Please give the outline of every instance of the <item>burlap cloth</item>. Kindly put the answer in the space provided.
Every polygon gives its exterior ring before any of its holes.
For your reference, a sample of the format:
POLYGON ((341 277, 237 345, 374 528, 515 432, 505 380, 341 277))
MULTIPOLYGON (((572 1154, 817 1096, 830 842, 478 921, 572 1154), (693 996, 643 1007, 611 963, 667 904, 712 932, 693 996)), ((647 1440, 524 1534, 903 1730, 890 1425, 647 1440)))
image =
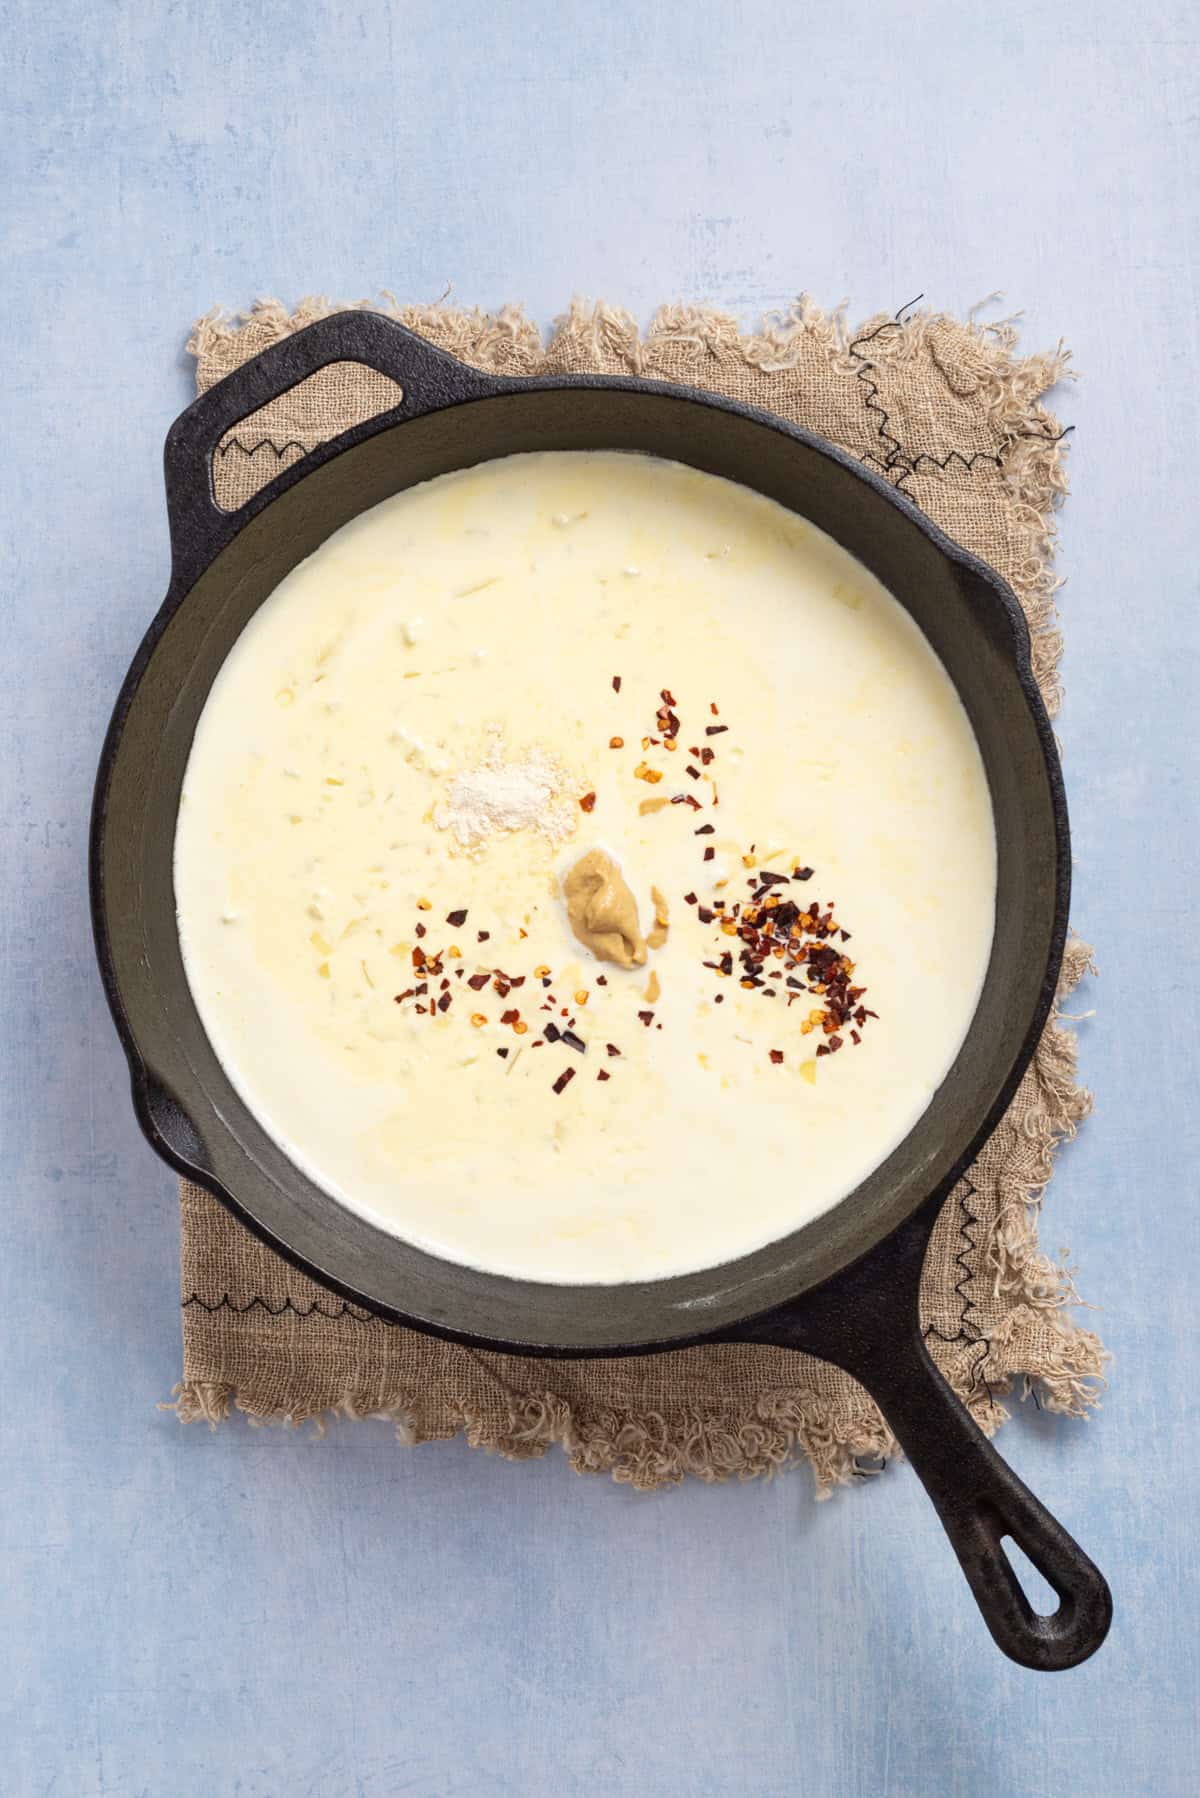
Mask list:
MULTIPOLYGON (((872 1400, 841 1370, 795 1353, 759 1347, 711 1347, 615 1361, 553 1362, 476 1352, 378 1321, 298 1274, 233 1221, 215 1200, 185 1181, 181 1190, 184 1373, 175 1404, 182 1419, 220 1421, 234 1405, 254 1419, 388 1418, 405 1444, 465 1434, 470 1444, 528 1458, 560 1442, 574 1466, 652 1489, 691 1473, 707 1479, 761 1474, 807 1456, 819 1491, 877 1467, 896 1447, 872 1400)), ((1013 322, 981 326, 930 313, 870 320, 857 331, 805 301, 752 336, 722 314, 677 306, 662 308, 644 335, 623 311, 577 304, 545 343, 530 319, 511 307, 493 315, 387 304, 380 308, 480 368, 518 373, 598 371, 680 380, 768 408, 831 439, 902 487, 953 537, 997 567, 1019 594, 1033 633, 1035 668, 1051 713, 1057 708, 1059 647, 1051 561, 1054 508, 1066 490, 1059 428, 1039 399, 1065 372, 1066 352, 1018 357, 1013 322)), ((1090 1102, 1074 1080, 1074 1039, 1053 1021, 1007 1115, 970 1174, 947 1201, 930 1246, 922 1292, 925 1329, 938 1364, 960 1398, 989 1433, 1007 1416, 1001 1400, 1017 1386, 1047 1408, 1080 1417, 1094 1404, 1105 1356, 1098 1338, 1071 1318, 1071 1276, 1039 1252, 1035 1220, 1058 1142, 1074 1133, 1090 1102)), ((220 502, 236 507, 285 464, 396 398, 389 382, 352 364, 338 364, 243 423, 221 445, 213 467, 220 502)), ((206 316, 190 338, 201 391, 277 339, 335 308, 308 300, 294 313, 264 301, 241 321, 206 316)), ((1075 939, 1068 948, 1060 999, 1088 968, 1089 950, 1075 939)))

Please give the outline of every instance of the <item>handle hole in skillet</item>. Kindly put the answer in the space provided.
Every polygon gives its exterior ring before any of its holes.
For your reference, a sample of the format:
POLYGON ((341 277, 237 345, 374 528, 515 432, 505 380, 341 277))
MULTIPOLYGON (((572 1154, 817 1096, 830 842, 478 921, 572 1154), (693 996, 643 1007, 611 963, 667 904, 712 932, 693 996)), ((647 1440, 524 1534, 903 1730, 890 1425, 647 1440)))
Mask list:
POLYGON ((322 367, 224 432, 212 454, 212 491, 217 506, 224 512, 236 512, 273 478, 327 440, 402 403, 405 392, 397 381, 362 363, 343 359, 322 367))
POLYGON ((1055 1616, 1061 1607, 1060 1597, 1011 1536, 1004 1535, 1001 1539, 999 1546, 1035 1614, 1047 1620, 1055 1616))

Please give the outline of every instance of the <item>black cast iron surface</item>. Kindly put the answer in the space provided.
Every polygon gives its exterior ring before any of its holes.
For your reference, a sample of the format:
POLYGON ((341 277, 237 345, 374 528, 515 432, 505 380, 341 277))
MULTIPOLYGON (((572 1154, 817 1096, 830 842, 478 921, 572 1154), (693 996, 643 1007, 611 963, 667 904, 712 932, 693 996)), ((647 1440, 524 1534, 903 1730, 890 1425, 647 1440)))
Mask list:
POLYGON ((277 344, 198 399, 172 427, 165 454, 173 572, 167 597, 136 656, 114 710, 98 773, 91 842, 92 909, 101 974, 130 1066, 136 1114, 152 1146, 305 1272, 380 1315, 457 1340, 534 1354, 611 1355, 719 1340, 783 1344, 819 1355, 852 1371, 876 1397, 933 1500, 993 1636, 1007 1654, 1033 1668, 1066 1668, 1084 1659, 1104 1640, 1112 1605, 1101 1574, 993 1450, 937 1373, 921 1339, 917 1286, 936 1212, 1003 1112, 1040 1036, 1057 980, 1066 926, 1070 846, 1058 758, 1029 663, 1028 632, 1014 596, 992 571, 948 541, 908 500, 834 447, 757 410, 683 387, 599 377, 503 379, 474 372, 378 314, 340 313, 277 344), (974 1024, 951 1072, 911 1134, 875 1173, 833 1210, 784 1239, 721 1267, 657 1282, 568 1287, 508 1279, 440 1260, 353 1216, 294 1168, 237 1097, 207 1041, 187 987, 176 930, 172 861, 176 809, 193 731, 215 675, 248 618, 291 569, 351 517, 403 488, 457 468, 524 450, 611 448, 666 456, 749 485, 804 515, 861 559, 908 609, 943 661, 968 711, 987 769, 998 838, 997 926, 990 963, 974 1024), (226 430, 318 369, 341 359, 366 363, 400 383, 403 402, 315 450, 232 515, 214 503, 210 457, 226 430), (1062 1600, 1053 1618, 1034 1615, 1001 1548, 1004 1535, 1016 1539, 1062 1600))

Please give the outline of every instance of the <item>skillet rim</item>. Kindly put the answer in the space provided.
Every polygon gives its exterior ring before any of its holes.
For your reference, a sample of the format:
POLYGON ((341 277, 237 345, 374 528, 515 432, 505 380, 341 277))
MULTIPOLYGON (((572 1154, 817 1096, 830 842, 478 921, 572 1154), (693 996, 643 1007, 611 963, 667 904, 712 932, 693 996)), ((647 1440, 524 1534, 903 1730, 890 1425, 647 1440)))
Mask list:
MULTIPOLYGON (((174 567, 166 598, 145 632, 120 689, 101 752, 91 820, 89 878, 93 930, 105 992, 130 1070, 135 1115, 150 1145, 173 1169, 212 1193, 247 1228, 306 1275, 372 1316, 458 1342, 519 1353, 578 1358, 661 1351, 744 1333, 749 1320, 779 1307, 777 1300, 714 1326, 678 1329, 650 1338, 596 1342, 543 1341, 482 1333, 379 1301, 306 1258, 255 1216, 217 1176, 189 1155, 186 1128, 182 1147, 177 1139, 187 1115, 164 1093, 138 1042, 123 996, 109 929, 104 886, 107 809, 121 740, 147 668, 170 622, 226 547, 281 495, 360 443, 411 422, 404 403, 341 434, 274 478, 236 514, 222 514, 217 543, 195 569, 184 571, 173 527, 174 567)), ((1034 1053, 1054 998, 1066 935, 1070 874, 1070 841, 1062 773, 1049 717, 1033 674, 1029 628, 1014 593, 995 570, 948 537, 909 497, 841 448, 758 407, 679 384, 607 375, 492 377, 470 370, 418 338, 422 355, 454 372, 459 391, 422 409, 423 415, 468 407, 507 395, 585 390, 635 394, 650 400, 668 399, 732 415, 792 441, 841 468, 902 513, 946 561, 986 589, 1006 625, 1013 672, 1037 739, 1053 824, 1054 904, 1046 963, 1034 1005, 1012 1064, 967 1145, 924 1195, 887 1229, 876 1232, 831 1273, 798 1289, 790 1302, 799 1307, 809 1294, 837 1280, 914 1218, 932 1218, 1004 1113, 1034 1053)), ((568 1294, 662 1292, 703 1272, 735 1279, 739 1260, 660 1280, 574 1287, 469 1269, 487 1284, 568 1294)), ((223 388, 238 381, 238 370, 184 411, 167 440, 168 488, 172 455, 203 426, 223 388)), ((855 1198, 857 1189, 802 1229, 818 1227, 855 1198)), ((407 1243, 405 1248, 445 1268, 457 1265, 407 1243)), ((765 1246, 781 1255, 798 1231, 765 1246)), ((377 321, 408 339, 413 335, 389 319, 377 321)), ((294 337, 275 347, 284 352, 299 340, 294 337)), ((382 1242, 403 1240, 377 1230, 382 1242)), ((673 1318, 664 1301, 663 1322, 673 1318)))

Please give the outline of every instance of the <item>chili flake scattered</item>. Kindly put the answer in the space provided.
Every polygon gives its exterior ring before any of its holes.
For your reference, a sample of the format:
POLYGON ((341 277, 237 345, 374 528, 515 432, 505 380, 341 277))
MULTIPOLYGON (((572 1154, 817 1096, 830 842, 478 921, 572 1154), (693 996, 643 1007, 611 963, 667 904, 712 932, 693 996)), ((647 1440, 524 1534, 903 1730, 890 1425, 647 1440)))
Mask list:
POLYGON ((614 692, 619 693, 621 689, 621 678, 618 674, 612 677, 612 687, 614 692))
POLYGON ((446 917, 446 923, 455 928, 461 927, 465 922, 469 911, 465 908, 459 908, 448 913, 446 917))
POLYGON ((769 1057, 772 1064, 777 1065, 781 1065, 784 1060, 784 1055, 782 1051, 777 1049, 773 1049, 769 1051, 769 1057))
POLYGON ((565 1088, 575 1076, 575 1068, 567 1067, 562 1071, 554 1082, 552 1089, 555 1094, 561 1094, 565 1088))
POLYGON ((594 809, 596 802, 596 795, 594 791, 591 791, 580 798, 579 802, 581 810, 586 813, 591 813, 594 809))

